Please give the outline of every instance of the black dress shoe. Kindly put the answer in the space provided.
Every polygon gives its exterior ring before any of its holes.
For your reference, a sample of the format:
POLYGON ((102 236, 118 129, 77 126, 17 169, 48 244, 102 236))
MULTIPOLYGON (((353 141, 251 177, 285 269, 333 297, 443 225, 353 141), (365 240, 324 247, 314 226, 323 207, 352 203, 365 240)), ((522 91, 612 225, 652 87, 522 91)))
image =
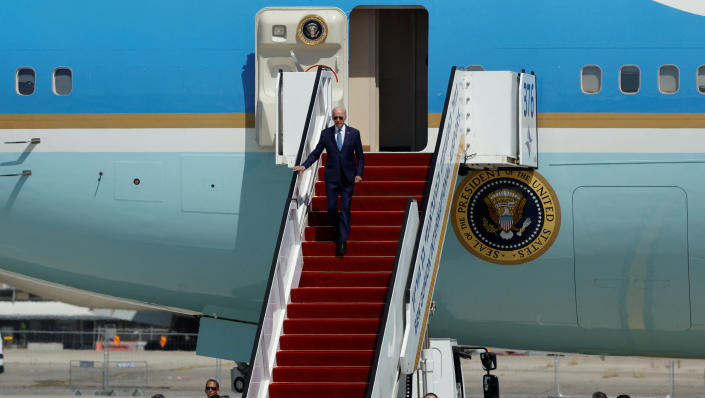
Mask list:
POLYGON ((346 252, 346 242, 342 241, 344 242, 338 242, 337 249, 338 254, 341 256, 345 254, 346 252))

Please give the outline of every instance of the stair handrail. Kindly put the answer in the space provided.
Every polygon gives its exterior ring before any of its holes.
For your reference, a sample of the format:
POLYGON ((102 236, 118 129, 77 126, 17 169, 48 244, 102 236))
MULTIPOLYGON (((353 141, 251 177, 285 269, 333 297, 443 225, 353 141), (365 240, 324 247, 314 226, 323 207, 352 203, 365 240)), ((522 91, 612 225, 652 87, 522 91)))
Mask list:
POLYGON ((410 198, 407 202, 393 269, 389 283, 380 325, 380 335, 377 340, 377 344, 371 369, 366 397, 394 397, 394 388, 399 375, 398 359, 401 353, 405 316, 404 311, 406 282, 408 278, 420 222, 418 202, 410 198), (382 356, 385 347, 387 348, 382 356))
POLYGON ((464 139, 467 132, 466 121, 470 116, 470 111, 466 108, 469 101, 469 82, 462 68, 452 67, 450 75, 440 127, 428 175, 421 209, 422 216, 414 250, 412 266, 406 286, 406 303, 405 307, 406 321, 399 365, 401 373, 406 375, 411 374, 417 369, 425 334, 441 254, 452 200, 452 193, 455 188, 461 156, 465 149, 464 139))
MULTIPOLYGON (((284 207, 280 229, 275 249, 257 331, 251 356, 252 371, 242 396, 257 398, 267 397, 272 375, 276 353, 291 289, 297 286, 300 278, 303 259, 301 246, 302 236, 318 170, 320 160, 303 172, 292 174, 287 198, 284 207)), ((301 164, 302 160, 309 155, 319 140, 320 132, 331 123, 332 103, 331 85, 333 76, 330 71, 324 71, 320 66, 317 70, 302 136, 295 164, 301 164)))
POLYGON ((394 270, 387 294, 372 368, 365 398, 382 398, 396 396, 401 376, 411 374, 417 367, 438 267, 451 200, 450 193, 454 190, 460 159, 464 149, 465 121, 470 115, 463 106, 467 101, 467 81, 452 67, 450 75, 441 123, 427 178, 421 209, 421 218, 416 211, 415 232, 411 238, 405 234, 411 231, 405 224, 402 230, 394 270), (416 322, 417 314, 423 314, 423 322, 416 322), (425 279, 423 290, 416 288, 425 279), (427 264, 433 265, 430 270, 427 264))

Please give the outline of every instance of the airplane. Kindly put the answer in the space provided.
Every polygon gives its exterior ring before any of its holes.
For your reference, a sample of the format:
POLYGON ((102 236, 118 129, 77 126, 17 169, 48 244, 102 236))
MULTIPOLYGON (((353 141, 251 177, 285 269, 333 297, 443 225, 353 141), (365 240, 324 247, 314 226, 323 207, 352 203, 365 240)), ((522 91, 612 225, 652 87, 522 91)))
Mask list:
POLYGON ((537 77, 538 137, 537 178, 522 186, 520 193, 503 191, 491 198, 481 196, 486 183, 509 176, 473 167, 471 155, 453 193, 456 211, 466 191, 481 210, 449 221, 434 296, 436 309, 429 326, 431 336, 451 336, 459 342, 520 349, 599 354, 705 358, 705 287, 703 190, 705 109, 705 8, 697 2, 684 0, 489 2, 484 1, 338 2, 327 7, 301 0, 280 3, 219 0, 204 4, 186 1, 58 2, 6 3, 3 12, 0 111, 0 280, 25 290, 83 306, 162 310, 200 317, 199 353, 244 361, 249 359, 292 174, 288 161, 278 162, 274 96, 278 71, 305 71, 321 64, 336 72, 333 99, 348 108, 350 124, 360 129, 366 151, 433 152, 452 65, 475 71, 533 71, 537 77), (307 15, 321 15, 329 36, 311 46, 293 34, 307 15), (553 214, 546 233, 529 214, 544 203, 553 214), (463 228, 470 224, 475 241, 468 241, 463 228))

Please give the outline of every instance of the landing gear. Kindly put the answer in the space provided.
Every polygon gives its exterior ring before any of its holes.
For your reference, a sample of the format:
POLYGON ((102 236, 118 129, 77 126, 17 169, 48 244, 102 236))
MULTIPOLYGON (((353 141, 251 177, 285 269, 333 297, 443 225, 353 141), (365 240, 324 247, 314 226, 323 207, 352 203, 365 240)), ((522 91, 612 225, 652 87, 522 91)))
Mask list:
POLYGON ((233 384, 233 388, 236 392, 241 393, 244 391, 245 381, 246 380, 242 377, 239 377, 239 376, 234 379, 233 384))
POLYGON ((239 393, 243 392, 246 384, 249 379, 251 372, 251 368, 250 363, 238 362, 236 367, 231 368, 231 372, 232 390, 239 393))

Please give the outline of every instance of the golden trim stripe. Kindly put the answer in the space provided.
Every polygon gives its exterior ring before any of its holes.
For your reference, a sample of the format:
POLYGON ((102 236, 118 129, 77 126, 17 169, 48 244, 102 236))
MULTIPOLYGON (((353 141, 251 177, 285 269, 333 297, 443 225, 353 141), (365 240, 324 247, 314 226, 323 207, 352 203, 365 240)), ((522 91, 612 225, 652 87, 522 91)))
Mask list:
MULTIPOLYGON (((255 115, 251 113, 124 113, 122 114, 0 114, 0 129, 85 129, 114 128, 255 128, 255 115)), ((538 113, 538 127, 544 128, 705 128, 705 113, 538 113)), ((440 128, 441 113, 428 113, 428 128, 440 128)))
POLYGON ((539 113, 537 121, 539 128, 705 128, 705 113, 539 113))
POLYGON ((428 116, 428 128, 440 128, 442 113, 429 113, 428 116))
MULTIPOLYGON (((539 128, 705 128, 705 113, 539 113, 537 121, 539 128)), ((442 115, 441 113, 428 113, 428 128, 439 128, 442 115)))
POLYGON ((130 114, 0 114, 0 129, 87 129, 110 128, 255 128, 254 113, 190 113, 156 114, 128 113, 130 114))

